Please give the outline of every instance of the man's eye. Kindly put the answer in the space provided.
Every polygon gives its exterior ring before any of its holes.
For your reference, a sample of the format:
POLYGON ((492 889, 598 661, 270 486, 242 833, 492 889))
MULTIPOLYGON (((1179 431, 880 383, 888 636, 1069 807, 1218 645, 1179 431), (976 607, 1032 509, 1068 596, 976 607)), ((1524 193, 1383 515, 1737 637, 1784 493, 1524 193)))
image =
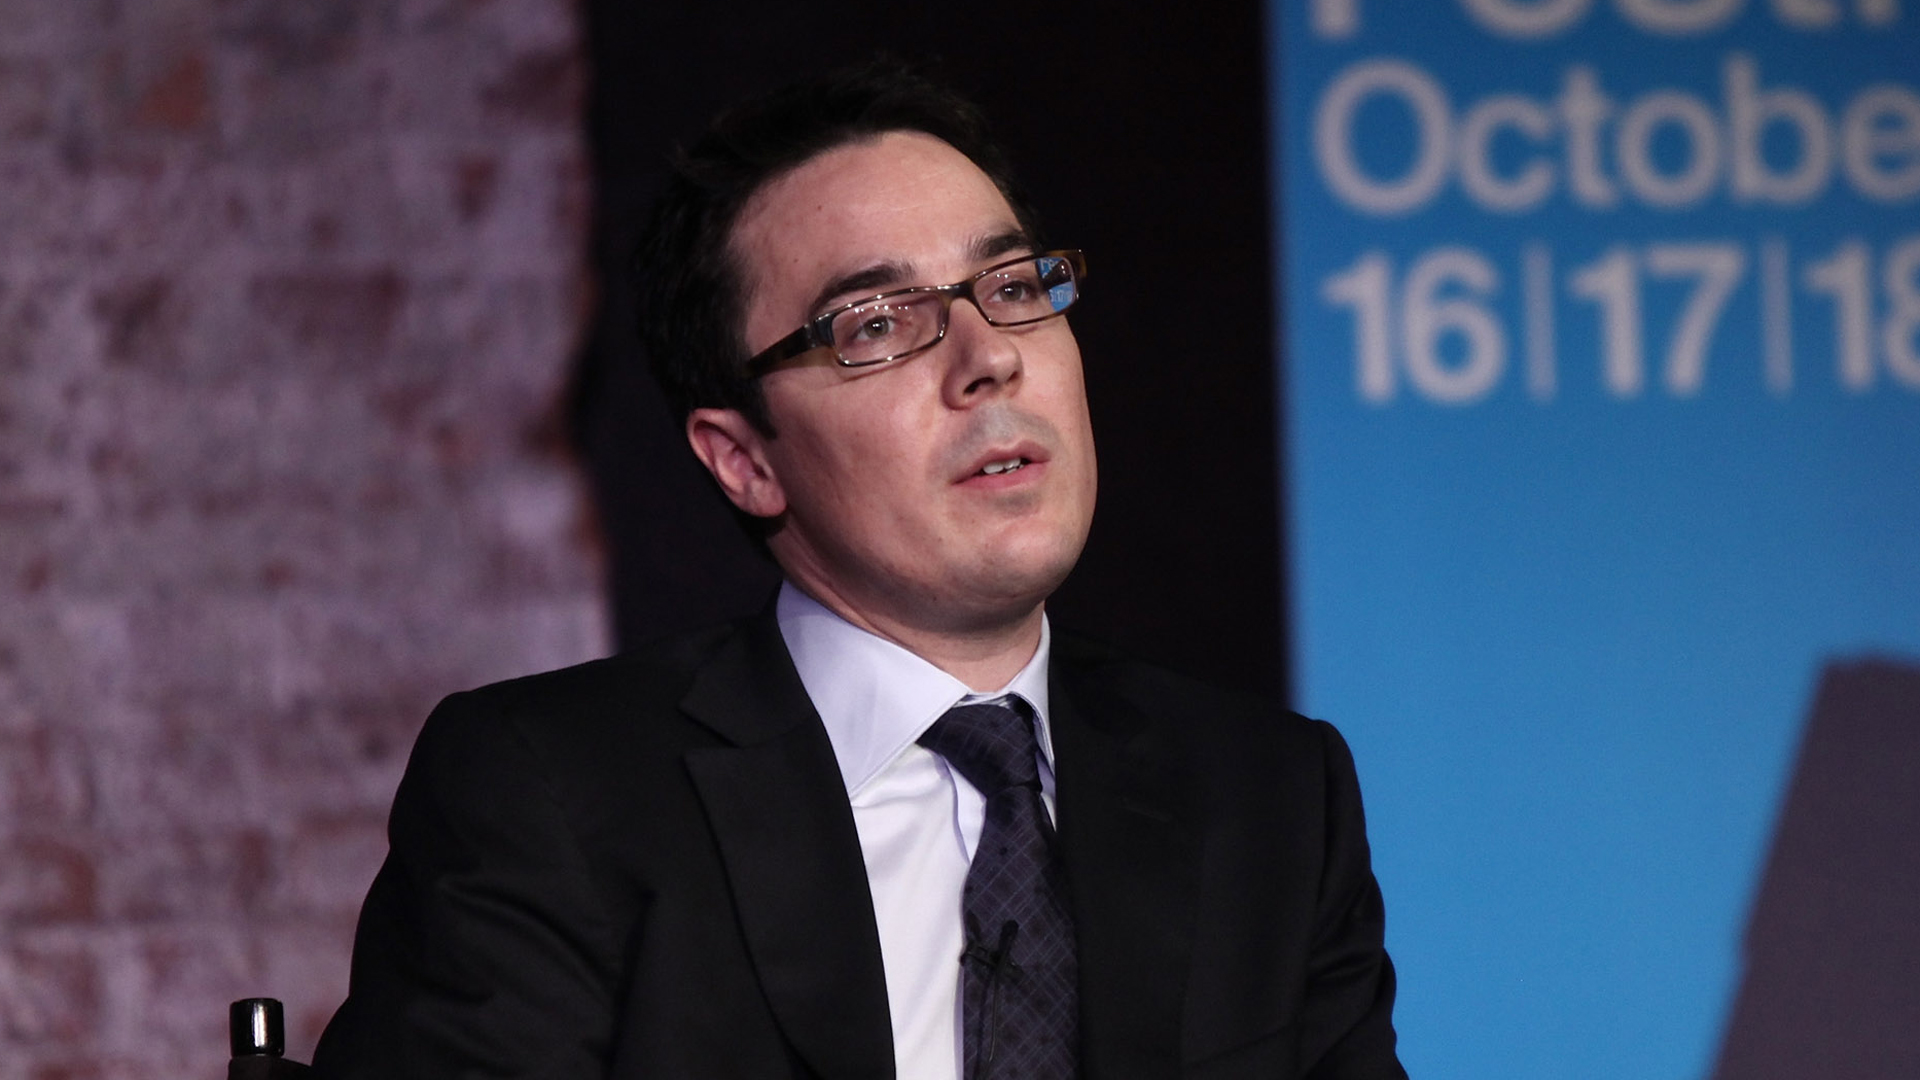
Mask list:
POLYGON ((895 331, 897 324, 893 316, 876 314, 863 317, 854 328, 853 339, 858 340, 872 340, 883 339, 895 331))
POLYGON ((1000 307, 1024 307, 1032 304, 1040 294, 1039 283, 1029 274, 1010 274, 993 280, 991 290, 985 294, 985 302, 1000 307))

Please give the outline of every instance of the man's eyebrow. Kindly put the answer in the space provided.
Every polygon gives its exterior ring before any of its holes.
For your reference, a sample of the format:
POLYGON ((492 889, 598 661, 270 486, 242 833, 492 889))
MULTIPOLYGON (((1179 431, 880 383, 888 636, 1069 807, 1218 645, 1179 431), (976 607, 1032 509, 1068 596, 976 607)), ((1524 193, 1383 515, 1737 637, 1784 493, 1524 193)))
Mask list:
POLYGON ((983 261, 1018 252, 1034 250, 1034 241, 1025 231, 1017 229, 1009 229, 1004 231, 988 235, 976 240, 972 246, 973 258, 983 261))
MULTIPOLYGON (((887 260, 833 279, 821 288, 806 309, 816 313, 825 311, 842 297, 863 297, 885 291, 892 287, 905 285, 913 276, 909 265, 887 260)), ((1003 231, 984 235, 969 245, 970 257, 977 261, 988 261, 1009 254, 1033 249, 1033 241, 1023 230, 1008 229, 1003 231)))
POLYGON ((820 289, 806 310, 818 313, 826 310, 831 301, 851 295, 864 296, 884 291, 909 279, 909 267, 897 262, 882 262, 833 279, 820 289))

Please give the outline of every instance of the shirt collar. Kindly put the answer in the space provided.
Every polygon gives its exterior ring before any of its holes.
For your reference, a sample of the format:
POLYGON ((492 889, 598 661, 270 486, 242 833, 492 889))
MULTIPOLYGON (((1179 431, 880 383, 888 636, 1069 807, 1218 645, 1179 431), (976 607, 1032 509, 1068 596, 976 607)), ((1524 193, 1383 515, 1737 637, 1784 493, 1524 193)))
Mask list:
POLYGON ((1032 658, 1006 686, 992 693, 976 694, 956 678, 902 646, 854 626, 787 581, 781 588, 775 608, 778 625, 802 682, 825 727, 850 796, 872 780, 949 709, 958 703, 985 701, 1013 694, 1025 700, 1038 718, 1039 747, 1050 769, 1053 761, 1047 680, 1051 630, 1043 614, 1040 641, 1032 658))

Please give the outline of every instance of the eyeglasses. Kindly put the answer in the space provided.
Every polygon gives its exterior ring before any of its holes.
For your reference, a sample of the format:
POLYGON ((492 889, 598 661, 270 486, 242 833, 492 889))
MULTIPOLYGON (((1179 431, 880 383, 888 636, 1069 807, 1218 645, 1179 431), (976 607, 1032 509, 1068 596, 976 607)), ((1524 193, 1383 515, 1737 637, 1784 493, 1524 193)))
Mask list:
POLYGON ((832 361, 846 368, 868 367, 903 358, 937 345, 947 331, 951 305, 957 298, 971 302, 991 326, 1006 328, 1034 323, 1060 316, 1076 302, 1086 270, 1084 253, 1074 249, 1025 255, 991 266, 960 282, 949 285, 915 287, 891 291, 837 307, 817 316, 747 361, 746 374, 755 379, 776 370, 810 362, 830 348, 832 361))

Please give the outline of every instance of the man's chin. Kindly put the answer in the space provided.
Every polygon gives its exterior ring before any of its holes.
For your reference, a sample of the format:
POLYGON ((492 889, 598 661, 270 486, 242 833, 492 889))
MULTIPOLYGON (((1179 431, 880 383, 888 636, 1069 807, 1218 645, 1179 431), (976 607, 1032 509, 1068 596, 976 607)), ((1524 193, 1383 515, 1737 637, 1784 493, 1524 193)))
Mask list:
POLYGON ((1064 581, 1077 561, 1079 547, 1075 544, 1072 548, 1044 554, 1023 551, 1019 557, 1005 556, 984 562, 963 579, 953 582, 945 596, 931 605, 936 610, 943 608, 958 616, 976 630, 987 630, 1030 618, 1064 581))

